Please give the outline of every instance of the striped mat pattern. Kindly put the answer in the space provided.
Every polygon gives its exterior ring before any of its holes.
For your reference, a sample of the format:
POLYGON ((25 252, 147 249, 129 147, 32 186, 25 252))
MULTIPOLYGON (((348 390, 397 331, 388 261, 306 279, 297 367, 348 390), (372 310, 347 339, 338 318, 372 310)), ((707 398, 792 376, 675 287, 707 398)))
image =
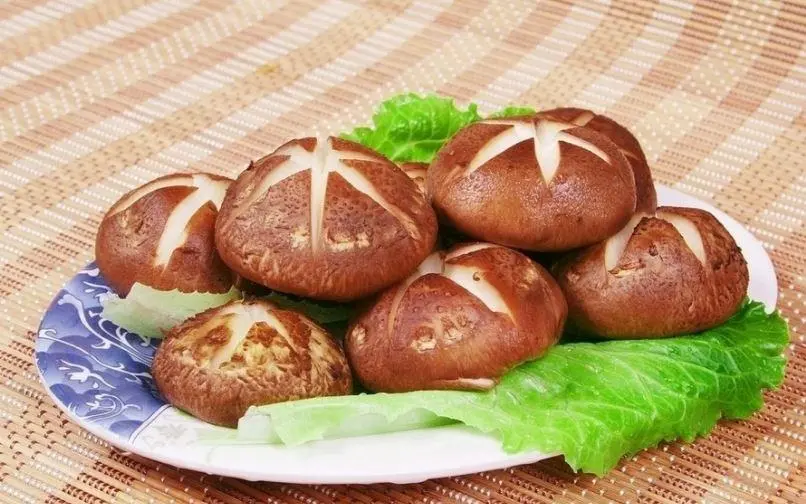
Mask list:
POLYGON ((702 0, 490 1, 340 0, 274 1, 252 0, 3 0, 0 4, 0 284, 0 502, 465 502, 778 503, 806 501, 806 366, 804 278, 806 274, 806 4, 801 0, 702 0), (479 103, 485 113, 512 102, 540 108, 567 105, 593 108, 631 126, 643 144, 657 180, 714 203, 749 227, 765 244, 778 270, 781 309, 792 327, 791 359, 784 387, 767 395, 767 407, 749 421, 722 423, 712 435, 691 445, 673 444, 639 454, 603 478, 572 474, 560 460, 407 486, 302 486, 247 482, 192 473, 116 451, 66 419, 43 392, 32 361, 33 340, 40 315, 64 281, 92 258, 94 234, 103 211, 127 190, 163 174, 189 168, 232 175, 288 138, 322 132, 337 132, 368 120, 375 103, 399 91, 436 92, 479 103))

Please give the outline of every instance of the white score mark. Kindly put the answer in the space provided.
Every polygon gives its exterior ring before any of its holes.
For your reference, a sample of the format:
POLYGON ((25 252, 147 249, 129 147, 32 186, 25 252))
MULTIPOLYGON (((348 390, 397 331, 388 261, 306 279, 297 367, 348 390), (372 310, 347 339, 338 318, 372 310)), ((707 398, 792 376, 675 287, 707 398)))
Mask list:
MULTIPOLYGON (((581 113, 570 121, 577 126, 586 126, 590 121, 594 119, 595 115, 591 111, 586 111, 581 113)), ((620 151, 627 157, 640 162, 640 158, 636 154, 617 145, 620 151)))
POLYGON ((216 326, 220 325, 223 318, 230 331, 230 337, 226 344, 217 350, 212 356, 209 362, 209 369, 217 369, 230 360, 237 350, 246 339, 252 327, 260 322, 265 323, 277 332, 279 336, 283 338, 288 346, 298 351, 285 325, 269 311, 261 307, 253 305, 240 303, 229 306, 220 312, 220 316, 212 319, 203 326, 196 330, 197 334, 205 335, 216 326))
POLYGON ((498 245, 486 243, 476 243, 459 248, 444 256, 439 252, 434 252, 425 259, 413 274, 400 284, 390 305, 390 310, 387 322, 387 334, 393 334, 394 327, 403 297, 411 285, 417 280, 425 275, 434 274, 440 275, 450 280, 483 303, 489 311, 505 314, 512 320, 513 316, 506 302, 497 288, 484 278, 484 271, 475 267, 462 265, 453 263, 460 257, 490 248, 498 247, 498 245))
POLYGON ((503 124, 511 126, 487 142, 478 152, 468 165, 464 176, 468 176, 492 159, 500 155, 521 142, 528 140, 533 140, 535 157, 545 183, 549 184, 556 174, 559 168, 561 158, 560 149, 560 141, 582 148, 600 158, 609 164, 610 160, 608 155, 592 143, 565 132, 565 130, 575 128, 577 124, 571 124, 545 120, 539 120, 536 125, 531 119, 524 121, 484 121, 483 124, 503 124))
POLYGON ((307 170, 311 170, 310 209, 310 222, 312 250, 317 253, 322 242, 326 190, 330 173, 337 173, 355 189, 369 197, 394 217, 403 227, 410 236, 418 237, 419 233, 416 223, 402 210, 387 200, 359 170, 345 163, 345 161, 368 161, 377 162, 379 158, 358 152, 340 151, 333 149, 330 138, 318 138, 314 152, 308 151, 298 144, 292 144, 279 149, 271 156, 284 156, 288 158, 268 172, 240 207, 245 210, 265 196, 271 188, 287 178, 307 170))
POLYGON ((155 266, 162 266, 167 265, 174 251, 186 241, 189 233, 188 224, 198 210, 210 201, 219 210, 229 184, 229 180, 216 180, 204 174, 192 174, 164 178, 142 186, 112 208, 110 216, 124 211, 133 205, 144 196, 160 189, 172 187, 191 187, 195 189, 178 204, 174 208, 166 221, 157 246, 155 261, 155 266))
POLYGON ((642 212, 636 213, 627 224, 617 233, 605 241, 604 260, 606 271, 613 271, 617 266, 636 228, 644 218, 650 218, 654 217, 670 223, 678 231, 686 245, 700 262, 705 266, 707 260, 702 237, 695 223, 689 219, 680 215, 669 212, 658 211, 655 215, 642 212))

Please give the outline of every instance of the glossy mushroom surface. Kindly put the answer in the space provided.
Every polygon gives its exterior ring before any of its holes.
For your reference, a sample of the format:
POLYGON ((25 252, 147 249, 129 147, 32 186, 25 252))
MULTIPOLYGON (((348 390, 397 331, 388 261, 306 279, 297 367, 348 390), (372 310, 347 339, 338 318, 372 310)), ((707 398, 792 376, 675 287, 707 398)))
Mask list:
POLYGON ((436 239, 436 220, 433 210, 414 182, 399 168, 381 155, 358 144, 334 137, 324 139, 304 138, 288 142, 269 155, 255 162, 233 183, 223 203, 216 231, 216 243, 223 260, 241 276, 276 290, 317 299, 348 301, 372 294, 406 277, 431 251, 436 239))
POLYGON ((135 281, 159 290, 177 289, 183 292, 228 292, 234 280, 232 273, 221 260, 215 248, 214 236, 215 224, 219 209, 231 180, 220 176, 201 173, 181 173, 158 178, 126 194, 109 209, 99 226, 95 247, 97 266, 118 295, 126 295, 135 281))
POLYGON ((206 311, 173 328, 157 350, 152 367, 152 374, 160 392, 171 404, 205 421, 219 425, 234 426, 250 406, 314 397, 350 394, 353 380, 344 354, 338 343, 323 329, 298 312, 278 309, 266 300, 236 301, 206 311))
POLYGON ((659 207, 656 214, 637 214, 623 230, 606 241, 573 254, 561 261, 555 268, 555 274, 569 304, 569 328, 580 333, 608 338, 653 338, 698 332, 721 324, 737 310, 746 295, 749 278, 747 264, 733 238, 716 218, 705 210, 674 207, 659 207))
POLYGON ((616 144, 628 161, 632 169, 636 185, 636 212, 654 212, 657 206, 657 195, 649 166, 645 155, 638 140, 628 129, 612 119, 606 116, 598 114, 586 109, 563 107, 540 112, 538 116, 586 127, 603 134, 616 144))
POLYGON ((352 367, 362 384, 371 390, 391 392, 430 389, 486 389, 492 387, 501 375, 519 363, 539 357, 559 339, 567 311, 566 303, 558 286, 548 272, 519 252, 489 243, 462 244, 430 255, 409 278, 383 293, 374 305, 350 325, 346 339, 346 346, 352 367))
POLYGON ((529 116, 504 119, 483 120, 463 128, 440 150, 427 175, 427 191, 439 216, 452 226, 474 238, 532 251, 549 252, 565 251, 601 241, 621 229, 635 212, 636 188, 631 168, 621 150, 604 135, 583 126, 529 116))

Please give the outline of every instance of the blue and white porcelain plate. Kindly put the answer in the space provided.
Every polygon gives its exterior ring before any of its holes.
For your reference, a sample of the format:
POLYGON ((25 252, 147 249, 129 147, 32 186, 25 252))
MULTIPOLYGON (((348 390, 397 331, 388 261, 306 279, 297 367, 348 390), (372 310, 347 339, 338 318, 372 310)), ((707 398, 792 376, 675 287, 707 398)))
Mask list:
MULTIPOLYGON (((247 479, 301 483, 369 483, 384 482, 407 483, 438 477, 471 473, 538 461, 551 455, 532 452, 514 455, 505 453, 494 438, 461 426, 453 426, 404 432, 316 442, 296 447, 211 443, 205 439, 219 438, 227 429, 206 424, 170 406, 160 397, 149 371, 152 358, 159 342, 127 331, 101 317, 100 298, 112 291, 95 265, 91 264, 76 274, 58 294, 44 315, 36 343, 36 363, 45 387, 55 402, 79 425, 118 448, 173 465, 208 473, 247 479)), ((712 212, 730 231, 743 251, 750 268, 749 297, 765 303, 770 310, 776 305, 777 283, 772 264, 762 245, 748 230, 722 212, 703 202, 672 189, 658 186, 660 204, 703 208, 712 212)))

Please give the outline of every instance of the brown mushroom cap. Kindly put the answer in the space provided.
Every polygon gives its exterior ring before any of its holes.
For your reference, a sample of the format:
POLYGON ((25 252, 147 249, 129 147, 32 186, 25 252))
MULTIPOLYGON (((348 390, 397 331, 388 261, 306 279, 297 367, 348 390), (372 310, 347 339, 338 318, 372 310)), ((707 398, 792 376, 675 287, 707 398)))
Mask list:
POLYGON ((643 212, 654 212, 657 206, 657 199, 655 187, 647 160, 638 140, 628 129, 615 121, 603 115, 599 115, 589 110, 577 108, 564 107, 538 112, 539 116, 587 127, 605 135, 618 146, 627 159, 633 171, 636 184, 636 211, 643 212))
POLYGON ((110 285, 119 295, 126 295, 135 281, 162 291, 177 289, 183 292, 227 292, 233 284, 233 274, 220 259, 215 247, 214 232, 218 210, 231 180, 220 176, 200 173, 181 173, 161 177, 127 193, 108 210, 99 227, 96 239, 96 259, 98 267, 110 285))
POLYGON ((706 211, 692 208, 659 207, 655 216, 637 214, 625 229, 604 242, 572 254, 557 265, 555 272, 569 305, 569 327, 578 332, 610 338, 655 338, 697 332, 723 323, 738 309, 746 294, 749 279, 747 265, 734 240, 718 220, 706 211))
POLYGON ((289 141, 271 154, 253 163, 232 185, 222 205, 216 231, 216 243, 223 260, 242 276, 276 290, 318 299, 349 301, 374 293, 406 277, 431 250, 436 239, 436 219, 432 209, 413 181, 394 164, 379 154, 353 142, 332 137, 318 142, 314 137, 289 141))
POLYGON ((383 293, 375 304, 352 324, 345 339, 348 355, 357 377, 369 390, 393 392, 428 389, 484 389, 492 387, 500 376, 517 364, 540 356, 559 339, 567 312, 566 303, 558 286, 548 272, 519 252, 493 244, 475 243, 461 245, 430 255, 408 279, 383 293))
POLYGON ((425 183, 428 167, 428 163, 416 162, 408 162, 400 164, 400 167, 416 184, 418 188, 421 192, 425 193, 425 183))
POLYGON ((243 301, 239 300, 206 311, 173 328, 157 350, 152 367, 152 375, 160 392, 168 402, 200 419, 217 425, 234 426, 250 406, 322 396, 350 394, 352 379, 343 350, 326 331, 299 313, 280 309, 264 300, 243 301))
POLYGON ((636 190, 632 171, 624 155, 615 144, 602 134, 584 127, 532 117, 480 121, 461 129, 440 151, 427 173, 427 190, 439 215, 459 230, 478 239, 529 250, 548 252, 568 250, 601 241, 621 229, 635 212, 636 190))

